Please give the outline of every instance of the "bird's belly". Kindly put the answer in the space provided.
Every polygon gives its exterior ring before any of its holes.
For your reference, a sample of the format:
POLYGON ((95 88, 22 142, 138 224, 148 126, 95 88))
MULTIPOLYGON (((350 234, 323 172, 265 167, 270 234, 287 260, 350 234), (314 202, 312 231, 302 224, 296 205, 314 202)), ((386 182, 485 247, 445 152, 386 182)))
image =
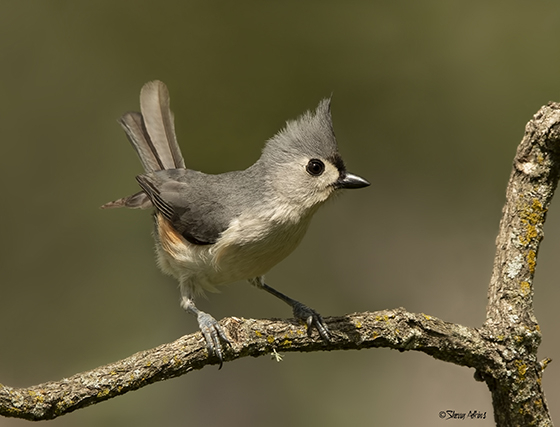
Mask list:
POLYGON ((263 275, 292 252, 298 246, 308 228, 309 220, 301 220, 296 223, 276 223, 259 219, 250 221, 234 221, 214 245, 197 245, 189 243, 183 238, 172 240, 168 239, 162 240, 160 235, 156 236, 158 257, 158 263, 162 271, 177 278, 181 284, 187 284, 196 291, 215 291, 217 286, 240 280, 246 280, 263 275))

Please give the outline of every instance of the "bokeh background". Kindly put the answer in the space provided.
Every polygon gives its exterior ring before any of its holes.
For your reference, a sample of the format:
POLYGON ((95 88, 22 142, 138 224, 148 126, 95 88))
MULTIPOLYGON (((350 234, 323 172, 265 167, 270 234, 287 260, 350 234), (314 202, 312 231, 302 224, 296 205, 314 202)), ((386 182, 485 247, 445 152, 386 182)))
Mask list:
MULTIPOLYGON (((2 196, 0 227, 0 383, 16 387, 55 380, 117 360, 195 331, 197 323, 180 309, 175 281, 159 273, 154 262, 149 212, 97 209, 102 203, 138 191, 134 178, 142 169, 116 120, 124 111, 138 109, 138 95, 143 82, 158 78, 170 87, 179 140, 190 168, 214 173, 244 168, 257 159, 264 142, 289 120, 333 93, 332 111, 340 149, 350 170, 372 181, 370 188, 345 194, 319 211, 301 247, 266 276, 270 284, 327 315, 399 307, 475 327, 484 321, 487 287, 493 262, 494 242, 513 157, 526 123, 543 104, 560 98, 560 3, 549 1, 292 1, 212 2, 172 1, 5 1, 0 6, 0 189, 2 196)), ((478 426, 494 425, 490 396, 485 384, 473 381, 473 370, 436 361, 421 353, 378 350, 286 355, 282 364, 265 358, 238 360, 219 371, 213 366, 44 423, 52 427, 221 425, 432 426, 442 422, 437 415, 442 410, 487 412, 487 420, 470 421, 478 426)), ((560 358, 558 262, 560 251, 560 207, 557 199, 550 209, 535 282, 535 308, 544 335, 539 357, 560 358)), ((281 302, 240 282, 198 303, 216 317, 290 317, 289 309, 281 302)), ((560 368, 552 362, 543 380, 553 418, 560 418, 560 368)), ((0 418, 0 427, 21 427, 28 421, 0 418)))

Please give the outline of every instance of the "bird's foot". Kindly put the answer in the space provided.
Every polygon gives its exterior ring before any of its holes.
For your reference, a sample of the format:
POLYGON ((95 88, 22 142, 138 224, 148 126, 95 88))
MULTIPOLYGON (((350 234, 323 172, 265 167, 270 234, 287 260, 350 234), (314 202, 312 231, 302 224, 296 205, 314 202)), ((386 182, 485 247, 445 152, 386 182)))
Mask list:
POLYGON ((199 311, 197 314, 197 320, 201 331, 206 341, 206 345, 209 356, 216 355, 220 362, 219 369, 221 369, 223 362, 223 348, 221 342, 231 346, 231 343, 227 337, 223 329, 215 319, 215 318, 205 312, 199 311))
POLYGON ((307 306, 297 301, 293 301, 292 305, 293 311, 295 318, 303 322, 307 325, 307 330, 308 336, 311 336, 311 331, 314 326, 317 330, 322 339, 326 341, 330 341, 330 336, 328 328, 324 321, 322 317, 319 313, 307 306))

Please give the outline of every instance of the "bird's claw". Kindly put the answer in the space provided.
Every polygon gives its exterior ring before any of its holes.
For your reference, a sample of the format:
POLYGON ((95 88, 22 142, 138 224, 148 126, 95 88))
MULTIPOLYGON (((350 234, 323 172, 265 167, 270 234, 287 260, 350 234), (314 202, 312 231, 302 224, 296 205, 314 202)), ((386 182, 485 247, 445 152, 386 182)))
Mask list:
POLYGON ((307 332, 308 336, 311 336, 311 331, 313 327, 315 327, 322 339, 326 341, 330 341, 330 334, 327 326, 322 317, 319 313, 307 306, 296 301, 293 305, 293 313, 295 318, 304 322, 307 326, 307 332))
POLYGON ((219 369, 221 369, 223 364, 223 350, 221 341, 231 346, 231 344, 224 331, 217 321, 210 315, 200 311, 197 316, 199 327, 205 339, 207 349, 209 356, 216 355, 220 362, 219 369))

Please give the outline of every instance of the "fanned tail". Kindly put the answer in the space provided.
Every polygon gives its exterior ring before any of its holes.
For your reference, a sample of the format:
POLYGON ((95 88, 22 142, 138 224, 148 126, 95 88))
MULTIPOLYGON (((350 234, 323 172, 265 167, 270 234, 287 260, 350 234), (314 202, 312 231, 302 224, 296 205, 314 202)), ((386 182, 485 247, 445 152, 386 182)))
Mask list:
MULTIPOLYGON (((186 168, 185 163, 179 146, 177 142, 174 125, 174 116, 170 109, 170 99, 168 89, 163 82, 156 80, 147 83, 143 86, 140 95, 140 101, 141 113, 135 112, 127 112, 120 118, 119 122, 137 153, 146 173, 167 169, 186 168)), ((107 203, 100 207, 104 209, 122 207, 146 209, 153 205, 144 192, 139 193, 107 203)))

